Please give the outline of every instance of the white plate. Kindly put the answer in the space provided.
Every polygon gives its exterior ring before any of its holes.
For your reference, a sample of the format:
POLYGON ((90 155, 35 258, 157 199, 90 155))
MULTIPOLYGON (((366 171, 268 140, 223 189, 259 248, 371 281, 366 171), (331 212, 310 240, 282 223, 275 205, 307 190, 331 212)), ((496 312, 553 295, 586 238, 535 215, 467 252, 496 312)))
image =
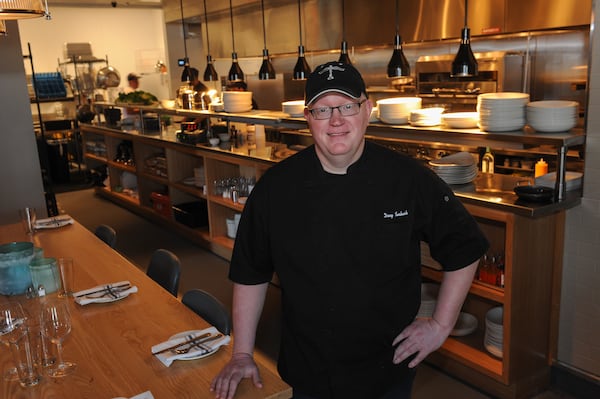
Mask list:
POLYGON ((487 351, 493 355, 499 358, 503 358, 503 354, 502 349, 499 348, 493 345, 485 343, 484 346, 487 351))
POLYGON ((478 323, 477 319, 474 315, 467 313, 461 312, 455 325, 453 330, 451 331, 450 335, 455 336, 465 336, 475 331, 477 327, 478 323))
MULTIPOLYGON (((216 347, 218 348, 212 350, 208 352, 200 352, 194 355, 193 353, 188 357, 182 357, 177 360, 194 360, 199 359, 210 356, 217 352, 221 346, 216 347)), ((207 330, 192 330, 188 331, 184 331, 169 337, 169 341, 170 340, 187 337, 185 336, 194 334, 192 335, 198 336, 204 334, 207 330)), ((226 338, 224 335, 223 337, 213 341, 207 342, 207 345, 211 345, 220 341, 226 338)), ((216 333, 219 334, 218 330, 216 333)))

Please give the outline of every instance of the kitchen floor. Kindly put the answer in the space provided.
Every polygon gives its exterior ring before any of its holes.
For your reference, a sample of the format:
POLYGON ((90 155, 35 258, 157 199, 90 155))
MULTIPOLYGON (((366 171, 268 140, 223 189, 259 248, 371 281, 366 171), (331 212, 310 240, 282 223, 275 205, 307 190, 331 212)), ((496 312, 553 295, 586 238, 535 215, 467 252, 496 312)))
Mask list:
MULTIPOLYGON (((182 274, 179 291, 180 295, 190 289, 199 288, 209 291, 223 302, 227 307, 231 308, 232 283, 227 279, 228 262, 182 237, 102 198, 95 195, 93 188, 56 194, 60 212, 69 214, 85 227, 92 231, 100 224, 110 224, 117 232, 116 250, 143 270, 147 267, 152 253, 155 249, 164 248, 173 252, 179 257, 182 264, 182 274)), ((476 389, 465 384, 428 365, 423 365, 419 368, 413 392, 413 399, 427 399, 440 397, 470 399, 478 399, 491 398, 476 389)), ((267 356, 275 359, 279 342, 279 294, 275 288, 270 288, 257 336, 257 348, 267 356)), ((570 399, 574 397, 551 387, 551 389, 536 396, 535 399, 570 399)))

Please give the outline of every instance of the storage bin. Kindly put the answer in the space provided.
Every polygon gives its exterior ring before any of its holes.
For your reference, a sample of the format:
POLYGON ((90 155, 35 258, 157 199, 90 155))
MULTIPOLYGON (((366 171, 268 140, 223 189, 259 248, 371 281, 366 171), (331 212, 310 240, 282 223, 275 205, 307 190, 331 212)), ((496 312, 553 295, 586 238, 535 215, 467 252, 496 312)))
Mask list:
POLYGON ((209 225, 208 224, 208 215, 207 202, 204 200, 190 202, 179 204, 172 207, 175 220, 189 227, 195 228, 209 225))
POLYGON ((166 217, 171 217, 172 213, 170 199, 168 195, 156 192, 151 192, 151 200, 153 209, 158 213, 166 217))

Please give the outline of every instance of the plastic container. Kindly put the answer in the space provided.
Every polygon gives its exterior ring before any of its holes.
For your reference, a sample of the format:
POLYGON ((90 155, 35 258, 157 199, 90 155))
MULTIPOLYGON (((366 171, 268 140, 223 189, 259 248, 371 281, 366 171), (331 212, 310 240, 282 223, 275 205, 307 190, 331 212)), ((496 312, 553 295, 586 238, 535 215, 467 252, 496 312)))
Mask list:
POLYGON ((158 213, 166 217, 171 217, 172 213, 170 198, 168 195, 163 194, 156 192, 152 192, 150 196, 151 197, 152 205, 153 209, 158 213))
POLYGON ((24 294, 31 285, 31 277, 29 269, 29 264, 34 256, 34 245, 30 242, 14 242, 0 245, 0 294, 5 295, 19 295, 24 294))

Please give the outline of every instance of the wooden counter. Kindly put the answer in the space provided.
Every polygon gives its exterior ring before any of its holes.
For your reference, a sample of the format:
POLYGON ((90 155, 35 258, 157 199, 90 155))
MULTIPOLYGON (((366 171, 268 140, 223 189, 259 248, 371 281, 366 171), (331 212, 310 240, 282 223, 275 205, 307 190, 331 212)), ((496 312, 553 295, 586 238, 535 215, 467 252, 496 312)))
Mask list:
MULTIPOLYGON (((128 280, 140 290, 120 301, 107 304, 93 304, 81 306, 68 298, 74 327, 64 343, 64 358, 78 364, 73 375, 58 379, 45 376, 37 386, 23 389, 18 382, 9 382, 0 379, 2 398, 99 398, 130 397, 149 390, 155 398, 215 398, 209 390, 209 383, 231 357, 231 343, 210 357, 191 361, 177 361, 167 368, 151 354, 151 347, 182 331, 202 329, 208 327, 207 323, 148 277, 145 273, 106 245, 78 223, 57 229, 37 232, 33 237, 34 244, 43 248, 46 257, 73 257, 75 265, 74 290, 81 290, 105 283, 128 280)), ((291 398, 291 389, 266 362, 258 360, 264 387, 256 389, 248 379, 241 383, 236 398, 291 398)), ((0 226, 0 243, 26 240, 21 224, 0 226)), ((29 310, 37 305, 36 300, 22 297, 17 297, 29 310)), ((0 366, 10 361, 9 351, 3 349, 0 353, 0 366)))

